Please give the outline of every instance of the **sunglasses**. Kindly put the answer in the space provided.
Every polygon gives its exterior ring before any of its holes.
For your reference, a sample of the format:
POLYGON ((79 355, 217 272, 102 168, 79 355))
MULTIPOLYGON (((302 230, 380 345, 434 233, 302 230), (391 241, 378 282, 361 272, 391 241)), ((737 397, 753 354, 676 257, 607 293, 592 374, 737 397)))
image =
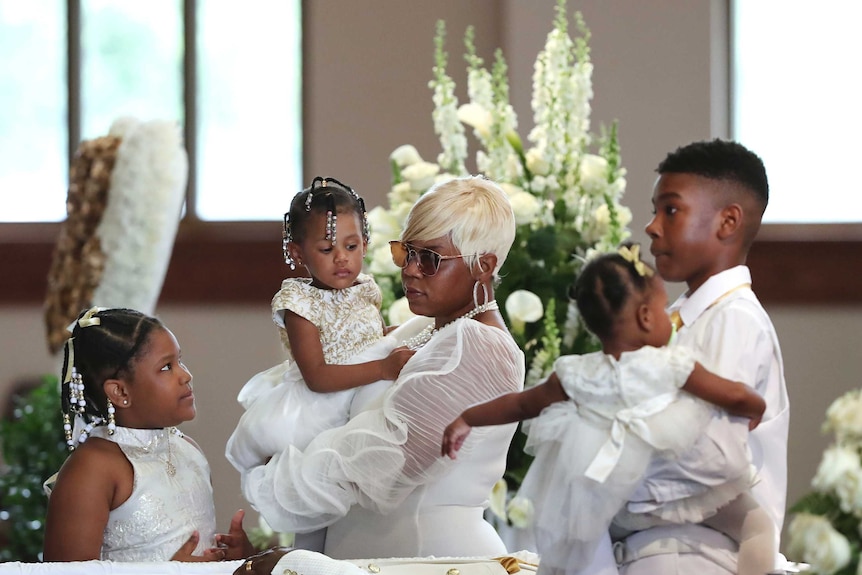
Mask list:
POLYGON ((416 248, 408 244, 398 240, 393 240, 389 242, 393 262, 402 269, 407 267, 411 261, 416 261, 419 271, 425 276, 432 276, 436 274, 442 260, 456 259, 465 257, 465 255, 454 255, 448 256, 442 255, 432 250, 424 248, 416 248))

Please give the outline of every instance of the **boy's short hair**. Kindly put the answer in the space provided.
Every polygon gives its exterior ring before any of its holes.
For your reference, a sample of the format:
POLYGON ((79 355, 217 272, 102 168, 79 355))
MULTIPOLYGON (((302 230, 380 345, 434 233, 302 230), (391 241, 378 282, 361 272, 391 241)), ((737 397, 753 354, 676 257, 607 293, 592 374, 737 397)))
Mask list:
POLYGON ((699 141, 678 148, 667 156, 657 167, 656 172, 660 174, 669 173, 691 173, 708 179, 728 181, 735 184, 750 194, 760 208, 759 219, 768 204, 769 190, 767 175, 761 158, 738 142, 715 139, 711 141, 699 141))

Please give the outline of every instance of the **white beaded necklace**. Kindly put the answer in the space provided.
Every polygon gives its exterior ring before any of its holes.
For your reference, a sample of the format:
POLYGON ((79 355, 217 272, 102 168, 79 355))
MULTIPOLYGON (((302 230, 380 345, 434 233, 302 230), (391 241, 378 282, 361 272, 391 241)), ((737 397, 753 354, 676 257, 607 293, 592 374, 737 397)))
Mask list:
POLYGON ((426 344, 434 334, 460 320, 465 319, 470 319, 486 311, 500 309, 495 299, 491 300, 470 310, 461 316, 447 323, 439 328, 433 327, 433 324, 427 326, 421 331, 414 336, 404 341, 402 344, 412 350, 417 350, 426 344))

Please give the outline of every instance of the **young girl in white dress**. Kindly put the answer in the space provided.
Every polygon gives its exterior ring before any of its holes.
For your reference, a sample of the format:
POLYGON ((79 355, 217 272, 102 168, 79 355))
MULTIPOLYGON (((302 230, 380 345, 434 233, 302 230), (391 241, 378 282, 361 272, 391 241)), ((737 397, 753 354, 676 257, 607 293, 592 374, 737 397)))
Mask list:
MULTIPOLYGON (((585 323, 602 343, 602 352, 559 358, 545 383, 469 408, 445 429, 441 453, 454 458, 473 426, 498 425, 537 417, 530 425, 526 449, 536 456, 517 496, 533 503, 535 538, 540 557, 540 574, 575 574, 590 563, 600 539, 605 537, 611 522, 641 479, 653 452, 680 453, 693 442, 709 419, 707 401, 750 420, 750 429, 757 426, 766 406, 762 398, 743 383, 726 380, 706 370, 686 347, 668 345, 673 329, 666 311, 667 295, 663 283, 639 257, 639 246, 624 246, 616 253, 602 255, 585 264, 572 292, 585 323)), ((704 499, 684 503, 689 516, 696 510, 701 519, 740 542, 739 574, 760 575, 771 570, 774 556, 772 525, 768 517, 749 494, 750 479, 743 484, 726 485, 704 499)))
POLYGON ((238 400, 246 410, 226 446, 226 458, 242 473, 263 463, 289 445, 302 449, 321 432, 346 423, 350 404, 357 387, 381 380, 394 380, 413 352, 385 336, 386 329, 380 312, 381 292, 371 276, 361 273, 369 235, 364 200, 351 188, 332 178, 315 177, 310 187, 294 197, 284 219, 283 245, 285 260, 291 267, 304 265, 311 277, 286 279, 272 301, 273 320, 277 325, 288 356, 284 362, 253 377, 239 393, 238 400))
POLYGON ((50 489, 44 545, 44 561, 112 560, 117 561, 206 561, 243 558, 254 551, 242 527, 243 511, 235 513, 228 534, 216 535, 215 515, 209 465, 200 448, 174 426, 193 419, 196 413, 191 375, 183 363, 179 345, 173 334, 157 319, 129 309, 103 309, 94 307, 82 313, 70 328, 71 338, 66 342, 62 381, 62 403, 66 440, 71 452, 50 489))

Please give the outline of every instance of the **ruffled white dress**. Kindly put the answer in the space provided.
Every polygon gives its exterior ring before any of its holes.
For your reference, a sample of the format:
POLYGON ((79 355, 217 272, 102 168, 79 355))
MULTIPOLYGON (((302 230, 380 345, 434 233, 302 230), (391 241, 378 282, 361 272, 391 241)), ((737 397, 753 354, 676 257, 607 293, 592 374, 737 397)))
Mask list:
POLYGON ((91 436, 116 442, 134 468, 134 486, 131 496, 122 504, 110 512, 104 533, 101 555, 102 560, 129 562, 169 561, 196 529, 200 534, 200 540, 194 554, 200 555, 207 549, 215 546, 216 524, 209 465, 203 453, 183 437, 180 432, 170 429, 138 429, 117 427, 113 435, 109 435, 106 428, 99 426, 92 431, 91 436))
POLYGON ((320 432, 346 423, 350 404, 357 388, 330 393, 315 393, 307 387, 293 358, 284 327, 284 311, 289 310, 308 320, 318 328, 325 361, 329 364, 353 364, 383 358, 396 346, 395 338, 383 336, 383 325, 380 313, 381 291, 370 275, 360 274, 355 285, 342 290, 324 290, 312 286, 310 278, 293 278, 284 280, 281 289, 272 300, 273 319, 279 329, 288 357, 285 361, 251 378, 240 391, 238 400, 246 410, 226 446, 226 458, 241 472, 263 463, 266 459, 291 444, 302 450, 320 432))
MULTIPOLYGON (((287 532, 308 532, 328 525, 324 552, 333 558, 453 556, 490 556, 505 553, 505 546, 482 514, 494 484, 504 473, 508 447, 516 425, 477 428, 470 436, 455 461, 440 456, 443 429, 467 407, 522 388, 524 377, 524 355, 507 332, 472 320, 463 319, 441 329, 407 362, 394 386, 382 381, 359 389, 354 399, 348 424, 319 434, 304 450, 287 445, 267 463, 242 474, 243 494, 274 529, 287 532)), ((401 341, 428 318, 414 318, 392 334, 401 341)))
POLYGON ((534 528, 543 573, 575 573, 590 560, 601 537, 605 536, 612 520, 641 480, 653 453, 678 454, 690 446, 709 420, 710 406, 688 394, 679 393, 694 367, 695 360, 690 350, 680 346, 658 348, 646 346, 637 351, 623 353, 619 360, 600 352, 578 356, 563 356, 556 361, 555 370, 570 401, 558 402, 548 407, 529 425, 526 449, 537 455, 517 495, 531 500, 535 508, 534 528))

